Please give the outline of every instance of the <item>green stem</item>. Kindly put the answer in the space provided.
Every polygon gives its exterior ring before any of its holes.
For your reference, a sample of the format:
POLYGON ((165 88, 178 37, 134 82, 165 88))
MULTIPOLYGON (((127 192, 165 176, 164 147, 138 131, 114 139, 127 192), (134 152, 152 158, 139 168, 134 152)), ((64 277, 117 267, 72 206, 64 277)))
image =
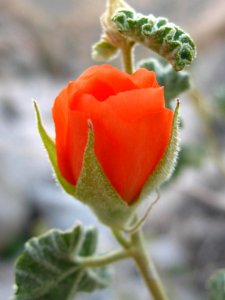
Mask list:
POLYGON ((132 74, 133 72, 133 53, 132 49, 133 47, 133 43, 128 42, 121 50, 122 52, 122 57, 123 65, 125 72, 129 73, 127 74, 132 74))
POLYGON ((135 250, 132 255, 147 286, 149 291, 152 295, 154 298, 154 300, 168 300, 168 298, 165 292, 161 281, 153 263, 151 259, 148 255, 145 246, 142 231, 138 230, 140 231, 135 232, 131 237, 132 244, 135 250))
POLYGON ((118 251, 113 251, 107 254, 97 256, 81 257, 79 259, 79 264, 83 267, 99 267, 104 266, 117 261, 125 259, 130 257, 130 254, 125 250, 116 250, 118 251))
POLYGON ((112 230, 112 231, 117 241, 126 249, 130 246, 130 241, 127 240, 119 230, 115 229, 112 230))

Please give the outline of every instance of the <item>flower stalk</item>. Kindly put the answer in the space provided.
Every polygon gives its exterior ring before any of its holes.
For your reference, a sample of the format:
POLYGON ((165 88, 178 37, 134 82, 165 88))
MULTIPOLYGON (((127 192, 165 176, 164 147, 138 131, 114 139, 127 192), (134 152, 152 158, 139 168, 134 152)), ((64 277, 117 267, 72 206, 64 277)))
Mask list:
POLYGON ((126 73, 131 74, 133 73, 133 44, 132 44, 128 42, 126 46, 125 46, 121 49, 122 53, 122 57, 123 67, 126 73))
POLYGON ((131 236, 132 245, 134 248, 133 255, 132 255, 135 262, 142 276, 149 291, 152 295, 154 298, 154 300, 170 300, 167 296, 162 283, 153 262, 146 250, 143 234, 141 230, 140 230, 136 232, 131 236))
POLYGON ((148 254, 146 249, 145 244, 143 233, 141 229, 131 234, 129 240, 125 239, 121 231, 113 230, 113 233, 118 242, 122 245, 129 256, 131 258, 135 261, 137 267, 148 289, 154 300, 169 300, 169 299, 164 289, 163 285, 151 258, 148 254))

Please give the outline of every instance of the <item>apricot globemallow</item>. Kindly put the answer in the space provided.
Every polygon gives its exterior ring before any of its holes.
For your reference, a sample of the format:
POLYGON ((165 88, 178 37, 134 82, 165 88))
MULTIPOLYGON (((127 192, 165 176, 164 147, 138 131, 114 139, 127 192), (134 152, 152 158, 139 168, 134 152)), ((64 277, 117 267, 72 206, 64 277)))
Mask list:
POLYGON ((58 167, 62 177, 70 184, 76 186, 82 173, 84 156, 88 141, 89 123, 92 124, 94 140, 94 153, 104 174, 114 190, 126 204, 132 205, 138 197, 143 187, 162 159, 170 143, 172 133, 174 112, 165 107, 164 92, 163 87, 158 86, 155 73, 144 69, 140 69, 130 75, 123 72, 109 65, 100 65, 89 68, 75 80, 70 82, 57 96, 52 110, 56 133, 55 142, 58 167))

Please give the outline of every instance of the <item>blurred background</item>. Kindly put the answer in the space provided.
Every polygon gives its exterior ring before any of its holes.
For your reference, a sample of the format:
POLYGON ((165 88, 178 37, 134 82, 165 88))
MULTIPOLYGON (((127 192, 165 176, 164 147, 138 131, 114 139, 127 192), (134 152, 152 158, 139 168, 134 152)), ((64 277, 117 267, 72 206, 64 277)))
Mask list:
MULTIPOLYGON (((37 132, 32 99, 37 99, 47 130, 54 136, 51 109, 54 99, 64 85, 94 63, 91 58, 91 46, 99 39, 101 32, 99 17, 105 9, 105 0, 19 0, 0 0, 0 239, 0 300, 6 300, 11 296, 14 279, 13 266, 27 239, 53 228, 67 229, 73 226, 79 218, 84 224, 97 226, 100 231, 99 251, 104 251, 114 248, 116 243, 107 228, 99 224, 88 208, 64 194, 54 182, 51 169, 37 132)), ((225 2, 221 0, 185 0, 181 1, 175 0, 129 0, 129 4, 142 13, 166 17, 190 33, 196 42, 198 50, 198 58, 189 70, 192 77, 192 91, 181 95, 182 128, 181 132, 182 150, 175 175, 161 191, 161 199, 152 212, 144 228, 148 241, 149 249, 167 287, 172 299, 187 300, 206 300, 208 278, 217 269, 225 266, 225 128, 225 2)), ((76 300, 127 299, 149 299, 147 292, 131 262, 124 262, 115 265, 116 278, 113 282, 113 288, 91 294, 79 294, 76 300)), ((139 46, 135 50, 138 59, 155 55, 150 51, 139 46)), ((112 64, 120 67, 120 59, 115 59, 112 64)))

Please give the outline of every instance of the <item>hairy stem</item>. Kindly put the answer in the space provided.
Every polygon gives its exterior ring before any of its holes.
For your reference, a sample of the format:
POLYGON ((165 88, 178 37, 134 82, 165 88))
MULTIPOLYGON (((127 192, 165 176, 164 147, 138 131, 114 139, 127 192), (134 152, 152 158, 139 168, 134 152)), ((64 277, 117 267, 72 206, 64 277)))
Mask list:
POLYGON ((149 256, 145 247, 144 237, 140 228, 139 230, 135 232, 130 234, 130 239, 125 238, 123 232, 117 230, 113 230, 113 233, 119 243, 123 246, 125 250, 128 254, 134 260, 147 287, 154 300, 169 300, 164 290, 164 288, 157 272, 153 263, 153 262, 149 256))
POLYGON ((124 69, 128 74, 132 74, 133 72, 133 44, 127 42, 125 46, 121 49, 122 53, 122 60, 124 69))
POLYGON ((135 232, 131 237, 132 244, 134 248, 133 257, 143 278, 150 293, 154 298, 154 300, 168 300, 168 299, 161 281, 154 265, 153 262, 147 253, 145 246, 144 241, 143 235, 141 230, 135 232))

